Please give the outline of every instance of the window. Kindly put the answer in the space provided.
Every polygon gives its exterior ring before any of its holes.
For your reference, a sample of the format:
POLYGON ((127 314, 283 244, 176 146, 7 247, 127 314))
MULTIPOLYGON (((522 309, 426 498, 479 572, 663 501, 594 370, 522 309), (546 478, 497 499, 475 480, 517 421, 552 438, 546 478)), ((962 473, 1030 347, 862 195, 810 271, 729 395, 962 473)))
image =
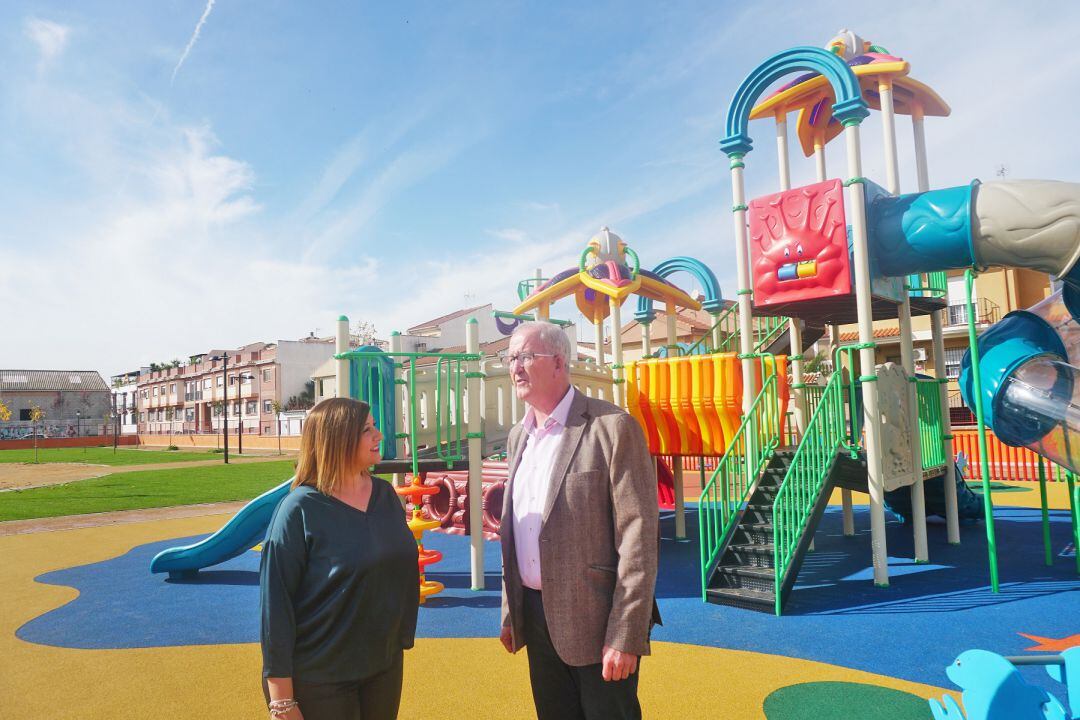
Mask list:
POLYGON ((204 382, 203 386, 205 390, 208 390, 212 388, 212 383, 211 379, 207 378, 204 382))
POLYGON ((148 389, 144 389, 141 391, 143 399, 148 399, 149 395, 149 393, 148 389))
POLYGON ((176 393, 176 384, 174 383, 170 383, 169 387, 169 391, 170 395, 175 395, 176 393))
POLYGON ((230 375, 228 381, 230 385, 231 385, 235 384, 237 380, 236 375, 230 375))
POLYGON ((239 417, 241 409, 241 404, 238 400, 232 404, 232 413, 234 417, 239 417))
POLYGON ((222 387, 224 381, 224 377, 222 376, 218 376, 216 380, 216 384, 218 387, 222 387))
POLYGON ((193 422, 195 418, 195 412, 193 408, 189 408, 185 410, 185 421, 193 422))
POLYGON ((257 401, 247 401, 245 409, 245 414, 249 415, 253 415, 257 413, 257 401))
POLYGON ((268 383, 272 381, 273 374, 272 369, 268 368, 263 370, 262 377, 264 383, 268 383))
POLYGON ((19 416, 20 421, 31 421, 31 409, 20 409, 19 416))
POLYGON ((152 393, 153 397, 157 397, 158 395, 158 388, 159 387, 155 386, 152 393))
POLYGON ((214 405, 212 409, 212 413, 214 417, 219 417, 221 414, 222 409, 220 405, 214 405))
POLYGON ((273 404, 271 400, 266 400, 263 404, 263 413, 273 413, 273 404))
POLYGON ((948 379, 957 379, 960 374, 960 368, 966 348, 945 348, 945 374, 948 379))

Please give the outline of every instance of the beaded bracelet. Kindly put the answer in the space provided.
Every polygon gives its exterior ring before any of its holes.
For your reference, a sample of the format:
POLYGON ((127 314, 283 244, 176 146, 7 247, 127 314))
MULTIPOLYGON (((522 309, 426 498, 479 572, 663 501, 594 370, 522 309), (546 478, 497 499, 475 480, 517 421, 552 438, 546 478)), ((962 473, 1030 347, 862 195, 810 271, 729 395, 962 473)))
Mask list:
POLYGON ((268 708, 270 712, 271 718, 282 718, 290 711, 294 708, 299 707, 299 703, 293 698, 273 700, 269 703, 268 708))

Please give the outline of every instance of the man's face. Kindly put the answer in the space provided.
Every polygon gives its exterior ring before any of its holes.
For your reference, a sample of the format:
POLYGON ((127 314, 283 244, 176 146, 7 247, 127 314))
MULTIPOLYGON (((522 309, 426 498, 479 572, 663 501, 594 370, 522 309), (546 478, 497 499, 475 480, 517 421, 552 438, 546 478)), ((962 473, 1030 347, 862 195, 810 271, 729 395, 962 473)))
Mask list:
POLYGON ((523 353, 536 353, 535 357, 529 362, 518 361, 510 365, 510 371, 516 393, 518 398, 534 406, 549 407, 557 403, 566 392, 567 384, 564 362, 561 357, 552 357, 549 349, 543 346, 535 332, 524 330, 512 336, 506 357, 513 357, 523 353))

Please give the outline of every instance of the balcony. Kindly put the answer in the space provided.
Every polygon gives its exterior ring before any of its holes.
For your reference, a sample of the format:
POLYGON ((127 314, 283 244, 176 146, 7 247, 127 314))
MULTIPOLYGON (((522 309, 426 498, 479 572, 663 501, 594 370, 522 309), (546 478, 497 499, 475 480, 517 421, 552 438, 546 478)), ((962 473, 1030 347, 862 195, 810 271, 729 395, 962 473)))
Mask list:
MULTIPOLYGON (((983 326, 997 323, 1001 316, 1000 307, 995 303, 985 298, 976 298, 974 302, 975 321, 977 325, 983 326)), ((963 326, 968 324, 968 305, 964 303, 948 305, 946 309, 945 323, 947 327, 963 326)))

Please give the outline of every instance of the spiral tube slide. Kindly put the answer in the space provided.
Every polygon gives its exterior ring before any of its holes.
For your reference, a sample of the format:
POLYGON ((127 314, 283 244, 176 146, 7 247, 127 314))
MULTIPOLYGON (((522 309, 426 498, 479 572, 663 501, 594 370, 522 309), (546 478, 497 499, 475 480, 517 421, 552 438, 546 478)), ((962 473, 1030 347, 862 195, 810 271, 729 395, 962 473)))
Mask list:
POLYGON ((191 577, 200 570, 221 563, 238 556, 263 541, 273 515, 280 501, 288 494, 293 478, 290 479, 257 497, 247 504, 220 529, 205 539, 196 543, 167 549, 157 554, 151 562, 151 573, 169 572, 170 578, 191 577))

